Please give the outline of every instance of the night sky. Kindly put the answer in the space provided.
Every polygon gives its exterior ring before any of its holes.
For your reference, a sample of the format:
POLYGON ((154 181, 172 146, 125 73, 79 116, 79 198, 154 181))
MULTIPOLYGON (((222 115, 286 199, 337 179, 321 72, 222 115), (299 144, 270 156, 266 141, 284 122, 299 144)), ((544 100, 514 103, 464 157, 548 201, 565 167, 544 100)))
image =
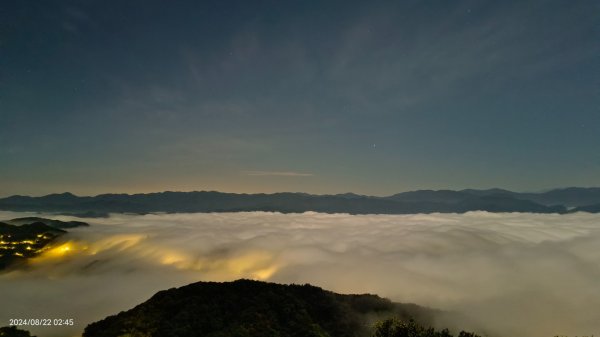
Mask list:
POLYGON ((0 195, 24 194, 35 195, 68 191, 84 195, 112 192, 215 190, 231 192, 299 191, 319 194, 349 192, 382 196, 415 189, 505 188, 520 191, 539 191, 555 187, 600 185, 600 2, 594 1, 188 1, 29 1, 7 0, 0 3, 0 195))

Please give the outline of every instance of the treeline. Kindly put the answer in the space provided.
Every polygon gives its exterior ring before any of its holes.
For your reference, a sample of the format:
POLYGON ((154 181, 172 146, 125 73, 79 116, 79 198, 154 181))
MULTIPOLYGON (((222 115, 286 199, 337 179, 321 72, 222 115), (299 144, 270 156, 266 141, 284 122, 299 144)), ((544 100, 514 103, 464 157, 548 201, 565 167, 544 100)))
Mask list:
MULTIPOLYGON (((454 337, 447 328, 439 331, 431 327, 426 327, 417 323, 412 319, 405 321, 394 318, 390 318, 379 322, 374 326, 375 330, 372 337, 454 337)), ((482 337, 472 332, 460 331, 457 337, 482 337)))
POLYGON ((35 337, 37 336, 32 336, 29 331, 18 329, 17 327, 13 326, 8 326, 4 327, 0 327, 0 337, 35 337))
MULTIPOLYGON (((197 336, 210 337, 366 337, 370 336, 387 337, 411 336, 416 337, 452 336, 447 331, 437 332, 428 328, 422 328, 414 322, 428 325, 439 311, 410 304, 395 303, 375 295, 342 295, 309 285, 286 285, 246 280, 231 282, 199 282, 182 287, 159 292, 147 301, 129 310, 88 325, 82 337, 113 337, 117 336, 140 337, 193 337, 197 336), (374 328, 373 324, 378 320, 382 321, 374 328), (385 320, 393 316, 395 320, 385 320)), ((476 336, 463 334, 459 337, 476 336)))
MULTIPOLYGON (((377 322, 374 327, 374 331, 371 336, 374 337, 455 337, 446 329, 438 331, 433 328, 420 325, 411 319, 407 321, 400 320, 396 318, 391 318, 377 322)), ((227 333, 213 334, 209 336, 222 336, 226 337, 241 336, 267 336, 276 331, 265 331, 261 330, 251 331, 248 329, 238 329, 227 333)), ((4 327, 0 328, 0 337, 32 337, 28 331, 20 330, 13 326, 11 327, 4 327)), ((305 336, 330 336, 327 332, 315 327, 307 327, 313 330, 313 334, 305 336)), ((137 337, 146 336, 166 336, 168 335, 147 335, 142 332, 134 332, 119 336, 137 337)), ((480 337, 480 336, 470 332, 461 331, 457 337, 480 337)), ((205 334, 200 331, 196 331, 196 336, 204 336, 205 334)), ((280 336, 284 337, 289 335, 276 333, 280 336)), ((167 334, 170 336, 175 336, 175 334, 167 334)))

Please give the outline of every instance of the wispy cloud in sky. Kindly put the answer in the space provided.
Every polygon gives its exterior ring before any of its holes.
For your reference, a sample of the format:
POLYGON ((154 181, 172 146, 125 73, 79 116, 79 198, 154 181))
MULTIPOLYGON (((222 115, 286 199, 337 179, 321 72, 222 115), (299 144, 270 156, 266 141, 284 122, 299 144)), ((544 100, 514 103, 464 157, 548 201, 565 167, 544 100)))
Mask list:
POLYGON ((242 171, 244 175, 253 176, 274 176, 295 177, 309 177, 314 175, 311 173, 307 173, 288 171, 242 171))
POLYGON ((21 146, 28 151, 0 151, 0 184, 4 194, 56 193, 56 185, 80 186, 75 193, 102 193, 97 186, 123 186, 119 192, 140 192, 141 184, 127 185, 140 171, 162 191, 181 185, 186 189, 210 188, 241 192, 259 192, 240 168, 292 168, 313 173, 316 179, 273 179, 262 184, 260 191, 298 191, 324 193, 351 191, 382 196, 416 188, 449 189, 501 187, 517 190, 535 190, 559 186, 600 184, 600 157, 593 157, 600 125, 597 92, 600 9, 594 2, 536 1, 405 1, 259 2, 248 5, 247 1, 202 2, 184 0, 176 7, 163 2, 134 0, 122 3, 86 2, 65 5, 60 2, 11 2, 0 14, 0 21, 8 27, 0 51, 0 69, 5 70, 0 81, 0 150, 21 146), (87 180, 75 181, 78 172, 86 172, 87 180), (36 180, 33 188, 21 188, 36 180))

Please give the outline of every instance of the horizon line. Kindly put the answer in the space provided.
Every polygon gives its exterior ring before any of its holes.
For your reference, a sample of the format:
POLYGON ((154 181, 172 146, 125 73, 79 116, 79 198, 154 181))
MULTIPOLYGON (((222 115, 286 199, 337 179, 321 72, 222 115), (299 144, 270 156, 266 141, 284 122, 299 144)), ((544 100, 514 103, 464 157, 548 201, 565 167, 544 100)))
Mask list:
POLYGON ((569 189, 600 189, 600 186, 591 186, 587 187, 577 186, 568 186, 566 187, 559 187, 536 191, 515 191, 499 187, 485 188, 441 189, 420 189, 408 190, 386 195, 376 195, 362 194, 354 192, 326 193, 314 193, 294 191, 260 192, 229 192, 214 190, 194 190, 182 191, 168 190, 149 192, 136 192, 132 193, 120 192, 115 192, 101 193, 93 195, 79 195, 69 191, 49 193, 42 195, 34 195, 14 194, 0 197, 2 199, 13 197, 27 197, 36 198, 57 195, 72 195, 76 197, 95 197, 105 195, 143 195, 167 193, 217 193, 243 195, 263 195, 286 194, 305 194, 315 196, 335 196, 351 194, 366 197, 376 197, 381 198, 390 197, 398 194, 422 191, 431 191, 436 192, 445 191, 460 192, 470 190, 481 191, 500 190, 515 193, 532 193, 537 194, 569 189))

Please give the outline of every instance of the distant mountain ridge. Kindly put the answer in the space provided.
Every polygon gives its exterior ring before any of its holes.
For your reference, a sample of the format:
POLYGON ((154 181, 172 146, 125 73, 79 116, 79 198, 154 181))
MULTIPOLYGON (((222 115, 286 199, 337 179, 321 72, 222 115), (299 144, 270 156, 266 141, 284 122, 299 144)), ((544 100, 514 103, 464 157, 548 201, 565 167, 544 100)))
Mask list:
POLYGON ((385 197, 368 196, 351 193, 328 195, 316 195, 286 192, 269 194, 241 194, 210 191, 184 192, 162 192, 143 194, 103 194, 95 196, 76 196, 71 193, 53 194, 40 197, 14 196, 0 199, 0 210, 46 212, 52 212, 93 216, 103 216, 107 213, 206 212, 269 211, 287 213, 299 213, 309 211, 329 213, 380 214, 443 213, 462 213, 470 211, 550 213, 562 213, 582 211, 589 212, 600 212, 600 188, 585 188, 572 187, 539 193, 522 193, 499 189, 477 190, 473 189, 455 190, 420 190, 400 193, 385 197))

